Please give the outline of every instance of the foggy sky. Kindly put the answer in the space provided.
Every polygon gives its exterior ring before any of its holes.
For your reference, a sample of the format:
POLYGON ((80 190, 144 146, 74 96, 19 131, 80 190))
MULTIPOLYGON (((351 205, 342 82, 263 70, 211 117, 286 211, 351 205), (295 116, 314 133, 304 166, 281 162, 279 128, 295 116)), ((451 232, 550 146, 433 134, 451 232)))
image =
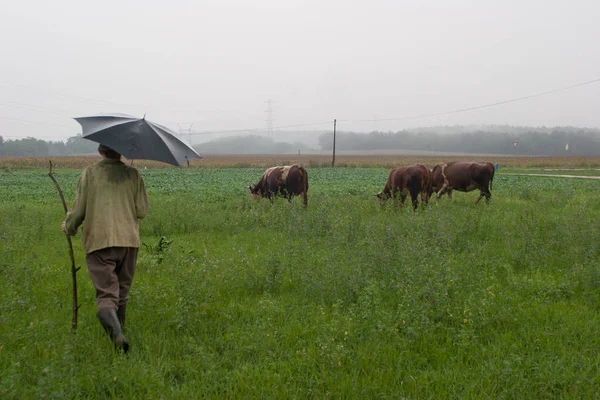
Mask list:
MULTIPOLYGON (((520 97, 600 78, 600 4, 597 0, 565 1, 543 0, 452 1, 350 0, 201 0, 197 1, 109 0, 104 2, 0 0, 0 51, 0 135, 12 139, 29 136, 61 141, 82 131, 72 117, 114 112, 143 116, 178 131, 194 122, 193 131, 266 129, 267 99, 273 99, 274 127, 340 120, 338 129, 360 131, 395 131, 409 127, 464 124, 561 125, 600 127, 600 83, 496 107, 436 117, 390 121, 385 119, 448 111, 520 97)), ((331 129, 331 122, 296 129, 319 130, 331 129)), ((195 143, 216 136, 195 137, 195 143)))

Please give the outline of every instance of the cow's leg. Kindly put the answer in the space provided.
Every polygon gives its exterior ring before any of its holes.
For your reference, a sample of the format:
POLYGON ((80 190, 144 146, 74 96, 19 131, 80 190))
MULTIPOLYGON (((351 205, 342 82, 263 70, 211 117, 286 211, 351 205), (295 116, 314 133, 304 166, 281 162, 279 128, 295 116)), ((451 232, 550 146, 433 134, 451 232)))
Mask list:
POLYGON ((446 180, 440 189, 437 193, 437 198, 439 199, 445 192, 448 187, 446 180))
POLYGON ((443 184, 439 191, 437 192, 437 196, 438 200, 445 192, 448 188, 450 193, 452 189, 453 188, 449 188, 449 182, 445 173, 445 169, 447 165, 444 162, 442 165, 442 169, 441 173, 443 178, 443 184))
POLYGON ((394 188, 392 188, 392 189, 389 196, 392 200, 392 202, 395 209, 396 207, 397 209, 398 205, 400 194, 398 190, 394 188))
POLYGON ((401 206, 404 207, 405 201, 407 196, 406 193, 402 192, 400 194, 401 206))
POLYGON ((475 205, 479 204, 478 203, 485 195, 483 191, 480 191, 480 195, 479 196, 475 202, 475 205))
POLYGON ((448 198, 450 201, 452 198, 452 190, 450 190, 447 192, 448 198))
POLYGON ((410 190, 410 194, 413 207, 413 211, 415 211, 418 207, 418 199, 419 189, 414 187, 411 187, 410 190))
POLYGON ((491 199, 491 192, 487 191, 489 192, 485 193, 486 200, 486 204, 489 204, 491 199))
POLYGON ((416 210, 418 207, 418 195, 412 196, 411 194, 411 198, 413 207, 413 211, 417 211, 416 210))

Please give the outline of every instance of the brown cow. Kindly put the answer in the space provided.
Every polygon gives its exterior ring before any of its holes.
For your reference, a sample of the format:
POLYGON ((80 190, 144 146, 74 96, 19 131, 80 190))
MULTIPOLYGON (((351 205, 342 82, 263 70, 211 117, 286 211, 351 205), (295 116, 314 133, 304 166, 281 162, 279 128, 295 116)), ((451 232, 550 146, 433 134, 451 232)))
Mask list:
POLYGON ((410 193, 414 211, 418 206, 418 202, 417 198, 419 193, 421 193, 421 204, 427 204, 432 192, 432 180, 430 170, 422 165, 415 165, 411 166, 405 166, 392 169, 389 175, 385 186, 383 190, 377 194, 380 204, 383 205, 387 199, 392 198, 396 201, 399 194, 401 203, 403 207, 408 192, 410 193))
POLYGON ((452 162, 450 163, 440 163, 434 167, 432 172, 433 186, 433 190, 437 192, 438 199, 446 192, 451 200, 452 189, 464 192, 468 192, 476 189, 480 190, 480 195, 474 204, 477 204, 485 195, 487 204, 489 203, 491 196, 492 183, 495 170, 493 164, 489 163, 452 162))
POLYGON ((249 188, 254 198, 265 197, 272 202, 274 196, 280 195, 286 198, 290 201, 293 195, 301 195, 303 199, 304 205, 306 208, 308 200, 307 196, 308 186, 308 176, 306 171, 302 166, 294 165, 289 166, 282 166, 272 167, 266 170, 260 180, 256 185, 247 187, 249 188))

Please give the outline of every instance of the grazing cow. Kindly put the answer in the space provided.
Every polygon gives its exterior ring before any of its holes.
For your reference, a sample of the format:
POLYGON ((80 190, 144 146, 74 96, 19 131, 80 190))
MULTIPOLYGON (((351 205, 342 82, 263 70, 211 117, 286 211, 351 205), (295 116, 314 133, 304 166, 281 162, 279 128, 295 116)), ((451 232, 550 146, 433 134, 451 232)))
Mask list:
POLYGON ((274 196, 280 195, 286 198, 290 201, 293 195, 301 195, 303 199, 304 205, 306 208, 308 200, 307 196, 308 186, 308 176, 306 171, 302 166, 294 165, 289 166, 278 166, 267 169, 257 184, 253 186, 249 186, 252 196, 257 199, 261 197, 266 197, 272 202, 274 196))
POLYGON ((392 198, 396 201, 399 194, 401 203, 403 206, 408 192, 411 198, 414 211, 418 206, 418 202, 417 198, 419 193, 421 193, 421 204, 427 204, 432 192, 432 180, 430 170, 422 165, 415 165, 411 166, 405 166, 392 169, 389 175, 385 186, 383 190, 377 194, 380 204, 383 205, 387 199, 392 198))
POLYGON ((480 195, 474 204, 478 204, 482 197, 486 196, 486 203, 490 202, 492 185, 495 169, 492 163, 450 162, 452 163, 440 163, 434 167, 432 172, 433 186, 433 190, 437 192, 438 199, 446 192, 451 200, 452 189, 464 192, 468 192, 476 189, 480 190, 480 195))

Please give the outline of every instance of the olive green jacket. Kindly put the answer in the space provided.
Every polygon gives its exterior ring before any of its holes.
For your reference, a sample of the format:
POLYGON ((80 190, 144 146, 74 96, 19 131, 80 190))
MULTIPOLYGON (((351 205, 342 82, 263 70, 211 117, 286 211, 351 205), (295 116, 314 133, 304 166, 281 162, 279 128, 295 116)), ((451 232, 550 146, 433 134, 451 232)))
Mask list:
POLYGON ((66 216, 66 230, 69 235, 75 235, 79 226, 85 221, 83 228, 83 246, 86 254, 108 247, 140 247, 138 219, 144 218, 148 212, 149 205, 144 184, 138 170, 125 164, 119 160, 105 158, 99 162, 84 169, 78 181, 75 204, 66 216))

